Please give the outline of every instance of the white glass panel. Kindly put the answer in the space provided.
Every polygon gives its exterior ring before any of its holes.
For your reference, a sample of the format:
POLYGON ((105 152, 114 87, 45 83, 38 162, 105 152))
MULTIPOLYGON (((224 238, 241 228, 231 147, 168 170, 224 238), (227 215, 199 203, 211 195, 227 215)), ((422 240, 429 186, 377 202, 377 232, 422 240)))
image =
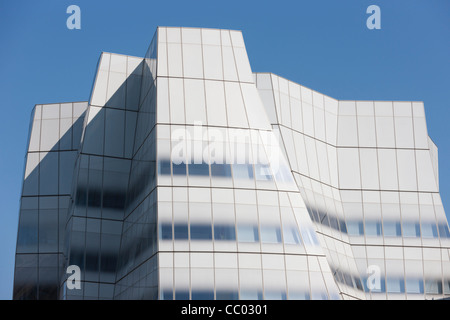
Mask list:
MULTIPOLYGON (((203 78, 203 71, 202 50, 201 45, 191 44, 183 44, 182 48, 183 56, 183 63, 184 77, 189 78, 203 78)), ((169 67, 170 69, 170 64, 169 67)))
POLYGON ((182 77, 183 75, 182 64, 182 55, 181 44, 175 43, 168 43, 167 45, 168 75, 171 76, 178 77, 182 77))
POLYGON ((360 181, 359 155, 359 154, 357 149, 343 148, 339 148, 337 151, 338 156, 339 174, 339 184, 340 188, 347 189, 357 189, 361 188, 360 181))
POLYGON ((320 140, 325 141, 325 130, 326 132, 325 123, 325 117, 324 110, 320 108, 314 107, 313 109, 314 111, 315 137, 320 140))
POLYGON ((358 116, 357 121, 358 119, 359 146, 364 147, 375 147, 377 146, 376 142, 375 121, 374 117, 364 116, 358 116))
POLYGON ((114 54, 111 54, 110 61, 110 67, 109 71, 111 72, 126 73, 127 71, 127 56, 114 54))
POLYGON ((184 79, 185 93, 185 101, 186 123, 189 124, 194 124, 194 122, 201 122, 202 124, 206 124, 206 108, 205 104, 204 81, 202 80, 184 79))
POLYGON ((126 75, 125 73, 110 72, 108 80, 108 87, 106 99, 106 105, 113 108, 121 108, 125 109, 125 105, 126 87, 125 85, 126 75))
POLYGON ((230 82, 225 82, 225 89, 227 110, 228 120, 228 125, 234 127, 248 128, 247 116, 246 113, 242 98, 241 91, 240 87, 238 83, 230 82))
POLYGON ((205 79, 213 79, 222 80, 223 78, 222 60, 221 53, 221 47, 217 46, 203 45, 203 49, 204 75, 205 79))
POLYGON ((425 118, 419 117, 415 117, 414 120, 414 132, 415 148, 426 149, 428 148, 428 136, 426 123, 425 118))
POLYGON ((109 73, 107 71, 99 70, 97 74, 97 76, 95 86, 92 93, 91 102, 92 105, 100 106, 104 106, 106 102, 107 87, 108 81, 108 77, 109 73))
POLYGON ((378 174, 378 167, 377 154, 376 149, 369 149, 361 148, 360 151, 361 174, 362 184, 362 189, 379 189, 378 174))
POLYGON ((220 30, 214 29, 203 29, 201 30, 202 36, 202 43, 205 45, 216 45, 220 46, 221 44, 221 39, 220 30))
POLYGON ((225 98, 223 82, 219 81, 205 81, 206 99, 207 112, 208 120, 208 124, 210 125, 227 126, 227 116, 225 102, 225 98))
POLYGON ((356 116, 341 116, 341 114, 338 118, 338 146, 357 146, 358 144, 357 125, 356 120, 356 116))
POLYGON ((314 126, 313 109, 312 105, 308 103, 304 102, 302 105, 303 111, 302 109, 303 115, 303 123, 304 133, 312 137, 314 136, 314 126))
POLYGON ((251 69, 246 50, 242 46, 242 48, 238 47, 234 47, 234 52, 237 70, 239 77, 239 81, 244 82, 252 82, 253 84, 253 78, 251 69))
POLYGON ((41 120, 34 120, 32 126, 30 138, 29 143, 28 151, 38 151, 40 148, 40 138, 41 124, 41 120))
POLYGON ((59 139, 59 119, 50 119, 48 120, 42 120, 41 125, 41 141, 40 150, 43 151, 57 150, 59 147, 58 141, 59 139))
MULTIPOLYGON (((238 81, 238 78, 236 69, 236 65, 234 60, 234 56, 232 47, 224 46, 222 46, 223 66, 224 76, 224 80, 234 81, 238 81)), ((222 37, 222 41, 224 40, 222 37)))
POLYGON ((248 84, 242 83, 241 88, 247 113, 249 115, 249 124, 251 128, 265 129, 270 130, 271 128, 270 124, 267 118, 266 114, 262 108, 262 103, 258 94, 256 87, 252 84, 248 84))
POLYGON ((396 148, 414 148, 414 136, 412 118, 408 117, 395 117, 394 119, 395 125, 396 148))
POLYGON ((430 156, 428 151, 424 150, 416 150, 416 161, 418 181, 418 187, 419 191, 438 191, 435 179, 432 165, 430 156))
POLYGON ((398 190, 397 173, 397 163, 395 150, 391 149, 378 149, 378 157, 380 176, 380 188, 383 190, 398 190))
POLYGON ((415 155, 414 150, 397 150, 398 173, 399 177, 399 190, 416 191, 417 189, 416 169, 415 162, 415 155))
POLYGON ((158 45, 158 49, 157 47, 158 52, 157 57, 158 55, 157 64, 157 70, 158 76, 167 76, 168 74, 168 68, 167 64, 168 60, 167 51, 167 44, 165 43, 161 43, 161 41, 158 45))
POLYGON ((183 79, 175 78, 169 78, 169 89, 170 111, 171 124, 185 124, 185 118, 184 95, 184 90, 183 79))
POLYGON ((60 105, 58 104, 51 104, 47 105, 43 105, 42 108, 42 119, 59 119, 60 115, 60 105))
POLYGON ((394 126, 393 118, 391 117, 376 117, 376 125, 377 139, 377 143, 378 147, 395 147, 394 126))
POLYGON ((160 123, 169 123, 170 120, 169 115, 169 102, 168 83, 168 79, 166 78, 158 78, 157 83, 157 112, 156 110, 157 118, 157 122, 160 123))

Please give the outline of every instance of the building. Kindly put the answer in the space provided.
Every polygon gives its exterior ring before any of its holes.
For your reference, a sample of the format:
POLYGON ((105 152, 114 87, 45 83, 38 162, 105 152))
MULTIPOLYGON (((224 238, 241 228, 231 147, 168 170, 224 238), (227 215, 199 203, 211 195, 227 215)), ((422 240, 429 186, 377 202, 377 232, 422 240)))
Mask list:
POLYGON ((252 73, 241 32, 229 30, 159 27, 144 58, 107 53, 101 54, 89 102, 36 105, 32 115, 22 194, 15 266, 14 299, 440 299, 450 296, 450 232, 439 194, 437 148, 428 136, 423 102, 371 101, 339 101, 270 73, 252 73), (81 289, 67 289, 67 267, 75 265, 81 269, 81 289))

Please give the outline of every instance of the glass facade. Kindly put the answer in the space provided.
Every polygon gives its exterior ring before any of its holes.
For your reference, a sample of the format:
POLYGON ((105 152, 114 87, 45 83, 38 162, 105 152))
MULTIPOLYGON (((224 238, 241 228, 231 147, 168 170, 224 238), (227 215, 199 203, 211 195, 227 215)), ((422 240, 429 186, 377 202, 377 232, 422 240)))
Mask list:
POLYGON ((144 58, 107 53, 101 55, 89 102, 37 105, 33 111, 22 194, 15 266, 14 299, 218 299, 338 299, 441 298, 449 294, 450 268, 450 234, 438 190, 437 148, 428 137, 422 102, 338 101, 272 74, 252 73, 241 32, 230 30, 158 27, 144 58), (70 288, 68 266, 80 267, 80 289, 70 288))

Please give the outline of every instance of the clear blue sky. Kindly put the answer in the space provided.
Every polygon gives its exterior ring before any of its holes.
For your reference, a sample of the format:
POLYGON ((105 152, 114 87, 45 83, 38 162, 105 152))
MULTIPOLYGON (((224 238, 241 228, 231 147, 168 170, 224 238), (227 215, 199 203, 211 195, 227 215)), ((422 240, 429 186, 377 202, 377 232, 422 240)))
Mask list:
POLYGON ((450 214, 450 149, 449 128, 450 118, 450 1, 446 0, 345 0, 277 1, 225 0, 142 1, 30 0, 1 0, 0 5, 0 90, 2 118, 0 129, 0 178, 1 216, 0 231, 0 299, 10 299, 12 294, 13 271, 19 204, 30 115, 34 104, 71 101, 86 101, 89 96, 99 55, 103 51, 139 56, 143 56, 158 25, 224 28, 242 30, 253 71, 272 72, 337 99, 362 100, 424 100, 429 133, 439 149, 440 190, 446 212, 450 214), (68 30, 66 8, 73 3, 81 8, 81 30, 68 30), (366 8, 373 3, 381 8, 381 30, 368 30, 366 8))

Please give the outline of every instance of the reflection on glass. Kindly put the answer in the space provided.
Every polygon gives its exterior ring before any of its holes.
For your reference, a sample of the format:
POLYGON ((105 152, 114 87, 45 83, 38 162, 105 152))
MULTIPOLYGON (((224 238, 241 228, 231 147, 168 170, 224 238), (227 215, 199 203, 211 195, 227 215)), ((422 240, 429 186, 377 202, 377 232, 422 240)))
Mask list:
POLYGON ((272 179, 272 175, 270 171, 270 169, 268 165, 256 164, 255 167, 255 176, 256 180, 261 181, 271 181, 272 179))
POLYGON ((439 229, 439 234, 441 238, 450 238, 450 234, 449 229, 447 223, 439 223, 438 227, 439 229))
POLYGON ((364 235, 364 227, 362 221, 348 221, 347 224, 347 230, 349 235, 356 236, 360 236, 364 235))
POLYGON ((186 168, 186 164, 182 163, 181 164, 177 164, 173 163, 173 168, 172 166, 173 174, 174 175, 179 175, 186 176, 186 172, 187 172, 186 168))
POLYGON ((188 240, 188 226, 184 224, 175 224, 174 227, 174 239, 177 240, 188 240))
POLYGON ((406 237, 420 237, 420 226, 418 223, 408 222, 403 222, 403 235, 406 237))
POLYGON ((170 161, 166 160, 159 160, 158 165, 158 173, 161 175, 169 175, 171 174, 170 161))
POLYGON ((273 226, 261 226, 261 241, 264 243, 281 243, 281 232, 279 227, 273 226))
POLYGON ((209 165, 206 163, 196 164, 192 163, 188 165, 189 169, 189 175, 204 176, 209 176, 209 165))
POLYGON ((383 226, 384 236, 389 237, 400 237, 401 235, 401 226, 399 222, 398 222, 387 221, 383 223, 383 226))
POLYGON ((233 175, 235 179, 253 179, 253 169, 252 165, 246 164, 233 164, 232 169, 233 167, 233 175))
POLYGON ((442 294, 443 290, 442 285, 442 281, 439 279, 426 279, 425 282, 425 293, 428 294, 442 294))
POLYGON ((422 223, 421 229, 422 231, 422 237, 427 238, 437 238, 438 236, 438 232, 437 227, 435 223, 422 223))
POLYGON ((240 299, 243 300, 262 300, 263 298, 262 292, 258 290, 253 290, 247 289, 245 290, 241 289, 240 294, 240 299))
POLYGON ((161 224, 160 227, 160 239, 163 240, 172 240, 172 225, 170 224, 161 224))
POLYGON ((190 232, 191 240, 212 240, 212 232, 211 225, 191 225, 190 228, 190 232))
POLYGON ((215 225, 214 228, 214 239, 217 241, 225 240, 232 241, 236 240, 235 230, 234 226, 230 225, 215 225))
POLYGON ((255 242, 259 241, 258 230, 259 229, 255 226, 243 225, 239 226, 238 227, 238 241, 241 242, 255 242))
POLYGON ((386 288, 388 293, 404 293, 405 291, 405 287, 404 280, 401 278, 387 278, 386 281, 386 288))
POLYGON ((407 293, 418 294, 422 294, 424 293, 424 289, 423 280, 421 279, 406 278, 405 280, 406 284, 406 291, 407 293))
POLYGON ((217 164, 213 163, 212 165, 211 163, 211 175, 217 177, 222 177, 226 178, 231 177, 231 166, 228 164, 217 164))
POLYGON ((285 227, 283 228, 284 234, 284 242, 287 244, 299 244, 301 243, 300 239, 300 235, 298 229, 295 227, 285 227))
POLYGON ((382 233, 381 222, 377 221, 366 221, 365 224, 365 232, 367 236, 380 236, 382 233))

